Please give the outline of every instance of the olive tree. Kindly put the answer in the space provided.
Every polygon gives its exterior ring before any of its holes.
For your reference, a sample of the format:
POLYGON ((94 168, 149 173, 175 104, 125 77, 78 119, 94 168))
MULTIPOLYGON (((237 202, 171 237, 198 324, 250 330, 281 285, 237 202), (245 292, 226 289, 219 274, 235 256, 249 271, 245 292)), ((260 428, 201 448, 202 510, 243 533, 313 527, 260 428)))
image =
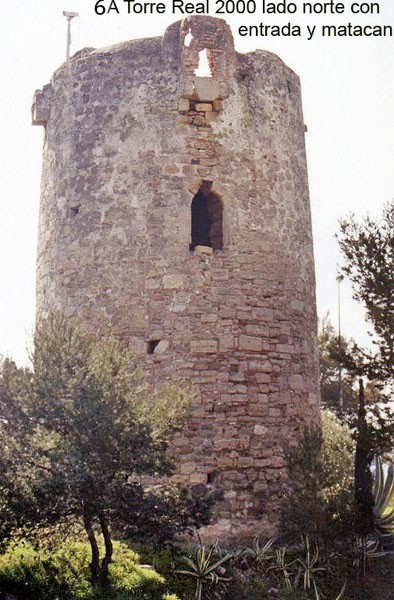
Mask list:
POLYGON ((112 530, 131 535, 137 532, 168 536, 180 529, 208 520, 210 502, 203 495, 195 499, 190 490, 154 483, 173 473, 173 462, 168 451, 171 436, 182 424, 189 410, 192 394, 173 384, 155 392, 146 384, 131 352, 121 341, 115 339, 97 340, 60 317, 52 317, 38 326, 35 336, 31 369, 17 369, 10 360, 3 363, 0 381, 0 440, 4 451, 0 460, 0 511, 8 515, 8 528, 28 524, 47 525, 78 518, 83 525, 91 548, 91 573, 93 583, 107 585, 112 554, 112 530), (105 552, 101 558, 98 534, 103 536, 105 552))

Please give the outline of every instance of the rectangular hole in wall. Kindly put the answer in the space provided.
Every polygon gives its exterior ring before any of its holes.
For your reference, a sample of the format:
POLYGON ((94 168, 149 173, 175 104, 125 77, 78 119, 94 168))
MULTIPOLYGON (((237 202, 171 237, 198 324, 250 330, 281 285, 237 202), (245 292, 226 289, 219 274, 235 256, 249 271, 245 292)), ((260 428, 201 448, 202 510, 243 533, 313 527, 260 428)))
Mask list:
POLYGON ((157 347, 160 342, 160 339, 156 339, 158 340, 149 340, 147 343, 147 354, 154 354, 157 347))
POLYGON ((208 473, 207 478, 207 484, 211 485, 214 484, 217 477, 217 471, 213 471, 213 472, 208 473))

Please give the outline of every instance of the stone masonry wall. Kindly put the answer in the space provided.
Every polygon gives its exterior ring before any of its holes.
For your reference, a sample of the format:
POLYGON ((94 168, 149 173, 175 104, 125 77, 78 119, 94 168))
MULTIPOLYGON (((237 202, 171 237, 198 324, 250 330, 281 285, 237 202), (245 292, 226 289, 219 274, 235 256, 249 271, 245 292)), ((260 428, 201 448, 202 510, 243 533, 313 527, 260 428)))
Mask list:
POLYGON ((132 41, 100 50, 84 49, 61 66, 48 86, 34 95, 33 122, 45 127, 37 273, 38 318, 56 309, 82 321, 103 335, 115 334, 127 340, 147 365, 153 385, 178 374, 195 385, 199 393, 190 421, 173 442, 180 460, 177 478, 195 485, 208 484, 224 492, 208 534, 230 540, 234 536, 252 536, 259 530, 274 530, 285 484, 284 447, 296 441, 304 423, 318 420, 318 378, 313 254, 299 78, 276 56, 260 50, 242 56, 234 51, 231 31, 223 20, 194 16, 169 26, 163 38, 132 41), (200 189, 216 198, 223 211, 222 250, 199 245, 191 252, 191 202, 200 189), (195 73, 201 52, 206 49, 212 76, 198 77, 195 73))

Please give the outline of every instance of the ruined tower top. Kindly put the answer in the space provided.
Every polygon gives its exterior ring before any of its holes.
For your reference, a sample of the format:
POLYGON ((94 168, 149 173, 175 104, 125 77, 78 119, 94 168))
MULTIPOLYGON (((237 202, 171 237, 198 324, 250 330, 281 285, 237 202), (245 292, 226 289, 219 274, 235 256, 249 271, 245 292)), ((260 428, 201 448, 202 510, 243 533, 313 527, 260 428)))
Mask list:
MULTIPOLYGON (((211 101, 217 98, 227 98, 229 91, 229 81, 235 74, 234 57, 254 56, 257 54, 269 57, 281 64, 284 69, 298 79, 274 54, 260 50, 243 55, 235 53, 232 32, 225 20, 209 16, 191 15, 181 21, 175 22, 167 28, 163 37, 143 39, 125 42, 101 49, 85 48, 77 52, 70 60, 77 61, 89 56, 93 59, 98 56, 107 56, 133 49, 140 56, 145 54, 150 60, 153 54, 163 62, 166 67, 175 68, 179 74, 179 93, 182 97, 196 99, 203 101, 211 101), (206 71, 201 71, 201 63, 206 61, 206 71)), ((36 92, 32 108, 32 121, 34 125, 45 125, 49 112, 51 85, 46 85, 43 89, 36 92)), ((54 76, 61 76, 71 66, 67 60, 54 76)))
POLYGON ((318 419, 318 379, 313 254, 300 87, 298 78, 276 55, 260 50, 246 54, 235 53, 230 29, 223 19, 193 16, 169 26, 163 37, 132 41, 97 50, 84 49, 58 68, 50 83, 34 95, 33 123, 45 126, 37 272, 37 309, 39 318, 57 309, 104 335, 118 335, 127 341, 147 366, 152 386, 179 375, 199 391, 191 420, 173 442, 180 460, 178 478, 193 485, 208 485, 223 492, 211 533, 223 540, 240 535, 252 537, 261 529, 271 533, 277 521, 285 483, 284 450, 299 437, 303 424, 318 419))
POLYGON ((169 44, 173 34, 179 40, 181 69, 184 79, 184 97, 196 97, 201 100, 207 100, 214 99, 213 96, 227 96, 226 83, 229 79, 234 55, 234 45, 231 30, 224 20, 208 17, 202 17, 194 16, 175 23, 167 29, 164 39, 164 45, 169 44), (205 87, 201 85, 202 78, 199 74, 200 64, 206 55, 209 73, 203 78, 210 81, 205 81, 205 87))

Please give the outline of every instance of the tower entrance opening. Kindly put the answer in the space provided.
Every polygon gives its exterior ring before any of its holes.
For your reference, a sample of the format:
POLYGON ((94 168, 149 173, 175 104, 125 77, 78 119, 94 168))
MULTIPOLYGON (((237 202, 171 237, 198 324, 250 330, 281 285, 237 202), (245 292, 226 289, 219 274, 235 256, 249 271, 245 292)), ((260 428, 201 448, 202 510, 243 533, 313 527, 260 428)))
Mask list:
POLYGON ((223 208, 221 200, 211 191, 206 189, 204 183, 192 200, 191 209, 191 239, 190 250, 194 250, 197 245, 212 247, 215 251, 223 248, 223 208))

